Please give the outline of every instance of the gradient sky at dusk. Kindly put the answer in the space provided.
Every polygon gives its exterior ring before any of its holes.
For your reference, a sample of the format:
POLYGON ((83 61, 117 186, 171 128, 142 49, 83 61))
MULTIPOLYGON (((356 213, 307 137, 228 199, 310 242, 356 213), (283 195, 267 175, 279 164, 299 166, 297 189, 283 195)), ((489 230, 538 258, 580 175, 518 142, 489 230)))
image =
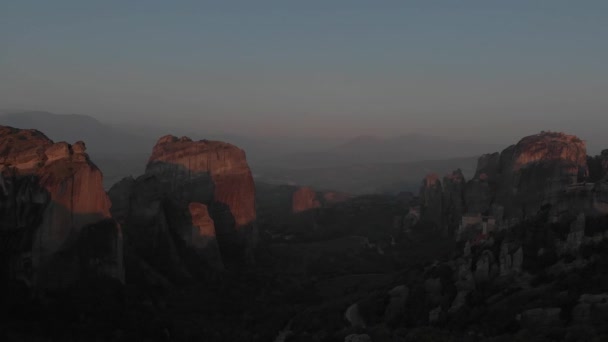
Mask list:
POLYGON ((352 0, 330 1, 164 1, 0 0, 0 109, 28 109, 85 114, 116 122, 134 121, 255 135, 278 135, 351 136, 363 134, 392 135, 415 132, 439 135, 496 139, 517 137, 543 129, 566 130, 593 140, 608 127, 608 1, 516 1, 366 1, 352 0))

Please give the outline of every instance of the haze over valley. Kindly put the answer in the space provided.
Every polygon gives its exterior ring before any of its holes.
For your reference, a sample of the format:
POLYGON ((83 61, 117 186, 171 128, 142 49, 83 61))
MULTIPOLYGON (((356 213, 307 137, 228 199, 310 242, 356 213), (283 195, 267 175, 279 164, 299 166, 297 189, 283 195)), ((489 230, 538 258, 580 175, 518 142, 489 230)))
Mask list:
MULTIPOLYGON (((324 140, 312 137, 291 140, 287 137, 252 137, 213 133, 190 132, 186 129, 174 129, 169 132, 178 136, 188 136, 197 139, 219 140, 229 142, 241 147, 245 150, 256 181, 280 184, 293 184, 352 193, 375 193, 417 190, 420 177, 431 171, 445 172, 455 168, 462 168, 467 174, 472 175, 477 157, 483 153, 500 149, 500 144, 443 138, 418 134, 410 134, 393 137, 360 136, 349 139, 324 140)), ((30 128, 39 129, 56 141, 86 141, 88 150, 104 173, 104 186, 108 188, 122 178, 130 175, 135 176, 142 174, 149 155, 148 146, 152 145, 158 137, 162 136, 163 127, 131 125, 127 127, 104 123, 86 115, 70 115, 30 111, 6 113, 0 116, 0 124, 26 129, 30 128)))

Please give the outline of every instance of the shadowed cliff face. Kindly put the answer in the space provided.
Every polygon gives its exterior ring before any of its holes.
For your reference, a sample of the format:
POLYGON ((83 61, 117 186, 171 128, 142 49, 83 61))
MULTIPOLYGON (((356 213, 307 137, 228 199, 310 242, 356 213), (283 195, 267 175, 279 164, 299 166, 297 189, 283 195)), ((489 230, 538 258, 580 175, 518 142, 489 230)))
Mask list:
POLYGON ((439 231, 443 230, 443 219, 442 215, 443 211, 443 191, 441 182, 437 174, 430 174, 425 177, 420 191, 421 213, 421 219, 424 224, 430 225, 433 230, 439 231))
POLYGON ((465 204, 464 199, 464 189, 466 182, 465 178, 461 170, 459 169, 445 176, 443 180, 443 205, 444 217, 448 236, 451 236, 457 229, 460 223, 462 214, 464 213, 465 204))
POLYGON ((2 237, 5 249, 4 259, 6 268, 5 275, 10 279, 18 279, 30 285, 38 285, 42 287, 62 287, 71 281, 78 279, 82 266, 77 263, 84 263, 98 270, 93 272, 123 280, 122 259, 122 236, 119 227, 111 220, 100 226, 96 226, 102 221, 110 219, 110 202, 103 189, 101 171, 89 160, 82 142, 71 145, 63 142, 54 143, 40 132, 33 130, 21 130, 8 127, 0 127, 0 198, 2 237), (115 247, 104 249, 108 254, 102 257, 98 255, 85 256, 76 252, 76 245, 91 242, 80 238, 83 231, 105 231, 101 244, 106 243, 115 247))
POLYGON ((601 161, 601 167, 602 175, 604 178, 607 174, 608 176, 608 150, 603 150, 601 153, 600 157, 601 161))

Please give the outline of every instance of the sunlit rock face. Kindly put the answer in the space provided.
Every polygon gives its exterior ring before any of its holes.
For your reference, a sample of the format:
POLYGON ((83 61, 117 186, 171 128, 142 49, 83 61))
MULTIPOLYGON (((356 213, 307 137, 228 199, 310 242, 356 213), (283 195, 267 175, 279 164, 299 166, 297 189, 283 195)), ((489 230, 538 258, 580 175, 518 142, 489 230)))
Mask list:
POLYGON ((539 134, 523 138, 518 144, 503 151, 501 155, 500 176, 496 198, 496 203, 504 207, 506 217, 524 218, 537 213, 542 205, 554 203, 560 194, 570 186, 586 178, 588 174, 586 147, 585 142, 574 136, 561 133, 544 132, 539 134))
POLYGON ((467 183, 464 194, 467 213, 472 214, 492 215, 500 220, 504 218, 519 220, 535 215, 544 204, 556 204, 565 191, 571 186, 585 179, 588 174, 587 160, 585 143, 577 137, 561 133, 544 132, 521 139, 516 145, 508 147, 500 153, 485 155, 479 158, 476 174, 472 180, 467 183))
POLYGON ((103 188, 101 171, 89 160, 84 143, 80 142, 70 145, 64 142, 54 143, 39 131, 0 127, 0 166, 2 173, 0 180, 0 201, 2 238, 7 256, 3 263, 5 276, 11 279, 19 279, 30 285, 45 287, 62 287, 79 278, 82 273, 104 275, 123 280, 122 249, 122 234, 119 226, 110 217, 110 202, 103 188), (81 235, 93 232, 101 239, 95 242, 100 248, 91 248, 92 254, 80 253, 78 243, 90 244, 88 240, 81 235))
POLYGON ((166 136, 159 139, 153 150, 146 170, 147 174, 157 175, 165 181, 178 189, 198 177, 210 177, 213 184, 213 201, 227 206, 236 223, 236 228, 246 226, 256 220, 255 201, 255 189, 252 174, 246 160, 245 152, 233 145, 217 141, 193 141, 186 137, 179 138, 172 136, 166 136), (188 178, 184 180, 182 176, 185 171, 188 178))
POLYGON ((114 205, 112 210, 117 220, 125 222, 125 231, 140 255, 163 273, 175 277, 187 277, 205 268, 204 264, 221 269, 226 261, 251 261, 251 251, 257 240, 255 201, 255 189, 252 176, 243 150, 226 143, 206 140, 194 141, 186 137, 163 136, 154 147, 144 175, 134 180, 127 178, 113 186, 109 193, 114 205))
POLYGON ((523 138, 517 144, 510 146, 499 153, 487 154, 480 157, 474 177, 466 183, 461 173, 457 172, 447 175, 441 183, 437 175, 431 174, 425 178, 420 192, 421 214, 421 223, 443 229, 447 227, 448 234, 457 229, 457 236, 473 227, 479 232, 468 237, 483 235, 495 230, 511 227, 519 222, 536 216, 542 208, 549 209, 548 214, 552 221, 572 218, 580 213, 587 215, 602 215, 608 213, 608 179, 603 174, 604 163, 608 166, 608 152, 604 152, 598 157, 587 157, 585 142, 574 136, 562 133, 542 132, 523 138), (590 183, 590 174, 588 160, 593 161, 593 177, 595 184, 590 183), (441 199, 439 193, 444 193, 441 199))
POLYGON ((321 207, 321 204, 317 197, 317 193, 311 188, 307 187, 301 187, 294 192, 292 196, 292 212, 295 213, 305 212, 306 211, 321 207))
POLYGON ((575 182, 576 177, 587 174, 586 165, 586 146, 585 142, 575 136, 562 133, 544 132, 539 134, 530 136, 524 138, 515 146, 513 167, 515 171, 538 163, 557 162, 560 167, 560 175, 571 176, 575 182))

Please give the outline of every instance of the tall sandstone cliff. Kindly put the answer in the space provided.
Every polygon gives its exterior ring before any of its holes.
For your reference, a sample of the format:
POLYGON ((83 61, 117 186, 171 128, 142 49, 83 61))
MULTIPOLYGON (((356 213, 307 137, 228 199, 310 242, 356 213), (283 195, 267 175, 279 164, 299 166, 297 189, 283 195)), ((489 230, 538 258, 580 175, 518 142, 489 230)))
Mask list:
POLYGON ((223 142, 202 140, 194 141, 186 137, 163 136, 154 147, 144 175, 136 179, 127 178, 113 186, 109 193, 113 204, 112 213, 119 221, 124 222, 126 237, 138 254, 164 274, 174 277, 188 277, 204 268, 204 264, 216 268, 223 268, 226 262, 244 262, 252 260, 252 249, 257 240, 255 201, 255 189, 252 176, 243 151, 235 146, 223 142))
POLYGON ((70 145, 64 142, 55 143, 37 130, 24 130, 0 126, 0 232, 2 277, 8 281, 19 281, 31 287, 46 288, 62 288, 79 279, 90 276, 108 276, 124 282, 124 273, 122 255, 122 233, 120 227, 110 217, 110 202, 103 188, 101 171, 89 160, 83 141, 70 145))

